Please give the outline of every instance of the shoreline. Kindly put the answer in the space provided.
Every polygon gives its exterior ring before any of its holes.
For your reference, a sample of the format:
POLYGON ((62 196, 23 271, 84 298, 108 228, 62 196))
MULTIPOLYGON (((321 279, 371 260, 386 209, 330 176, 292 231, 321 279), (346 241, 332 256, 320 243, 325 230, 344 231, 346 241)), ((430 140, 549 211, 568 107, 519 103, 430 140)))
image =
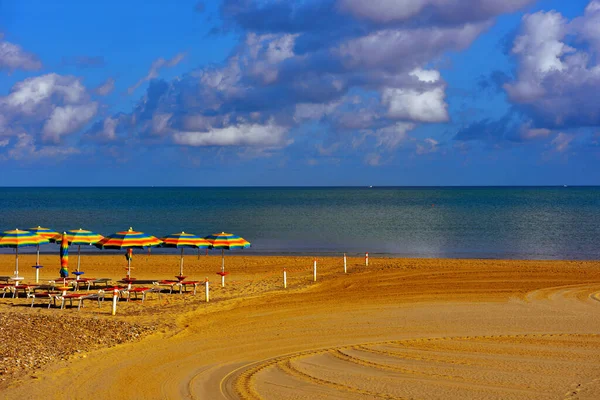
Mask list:
MULTIPOLYGON (((369 257, 385 259, 418 259, 429 260, 433 259, 446 260, 485 260, 528 261, 599 261, 600 257, 593 255, 569 258, 559 256, 533 257, 517 257, 509 254, 505 256, 482 253, 461 253, 454 256, 447 254, 441 255, 437 254, 429 255, 413 253, 385 253, 368 251, 369 257)), ((308 257, 341 258, 345 254, 351 258, 364 258, 365 253, 361 252, 325 251, 260 251, 236 250, 232 251, 227 250, 224 257, 308 257)), ((81 256, 123 256, 125 250, 90 250, 81 248, 81 256)), ((149 256, 170 256, 175 255, 180 256, 180 249, 174 250, 165 248, 157 249, 153 248, 149 256)), ((19 258, 34 256, 33 262, 35 262, 36 247, 19 249, 19 258)), ((0 248, 0 257, 9 256, 14 257, 14 249, 0 248)), ((59 256, 58 245, 56 251, 40 251, 40 256, 59 256)), ((197 257, 197 250, 185 248, 185 257, 197 257)), ((148 249, 134 249, 134 255, 141 256, 146 256, 148 249)), ((217 250, 209 250, 208 256, 221 256, 217 250)), ((71 246, 69 255, 71 258, 77 256, 77 252, 71 246)), ((201 250, 200 258, 205 257, 205 250, 201 250)))

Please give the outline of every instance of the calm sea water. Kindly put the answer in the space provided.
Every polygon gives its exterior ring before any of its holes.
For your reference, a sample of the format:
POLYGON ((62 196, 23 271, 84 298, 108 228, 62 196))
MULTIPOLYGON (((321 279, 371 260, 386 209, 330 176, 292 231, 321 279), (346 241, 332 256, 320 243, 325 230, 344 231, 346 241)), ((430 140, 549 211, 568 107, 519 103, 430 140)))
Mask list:
MULTIPOLYGON (((83 227, 105 235, 131 227, 158 236, 183 231, 203 235, 223 231, 237 233, 252 242, 253 247, 243 252, 266 253, 364 253, 424 257, 461 257, 543 259, 600 259, 600 188, 596 187, 408 188, 355 188, 0 188, 0 230, 23 228, 39 225, 61 231, 83 227)), ((46 245, 41 250, 56 251, 55 245, 46 245)))

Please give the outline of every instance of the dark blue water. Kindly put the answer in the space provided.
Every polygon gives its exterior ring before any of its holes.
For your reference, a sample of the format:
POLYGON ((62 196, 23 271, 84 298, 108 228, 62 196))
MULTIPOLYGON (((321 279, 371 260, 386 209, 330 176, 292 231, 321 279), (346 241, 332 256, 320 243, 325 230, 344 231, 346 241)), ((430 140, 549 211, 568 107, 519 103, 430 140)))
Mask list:
MULTIPOLYGON (((80 228, 92 230, 105 235, 131 227, 157 236, 182 231, 203 235, 223 231, 235 233, 252 242, 253 247, 243 252, 272 253, 379 253, 397 256, 510 258, 529 259, 600 259, 600 187, 547 187, 453 188, 0 188, 0 230, 23 228, 40 225, 59 231, 80 228)), ((54 251, 54 245, 49 245, 41 250, 54 251)))

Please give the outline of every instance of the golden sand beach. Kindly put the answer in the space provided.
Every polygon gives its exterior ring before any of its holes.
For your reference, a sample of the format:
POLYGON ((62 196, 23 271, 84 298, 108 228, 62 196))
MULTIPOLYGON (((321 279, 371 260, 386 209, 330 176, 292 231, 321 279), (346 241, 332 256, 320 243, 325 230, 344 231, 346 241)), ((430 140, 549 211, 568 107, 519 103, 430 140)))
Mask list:
MULTIPOLYGON (((253 399, 600 399, 600 261, 541 261, 371 258, 367 268, 362 258, 348 258, 348 273, 344 275, 342 257, 318 258, 318 282, 313 282, 311 257, 295 257, 226 255, 226 288, 221 288, 216 273, 220 268, 220 256, 186 256, 185 271, 190 279, 203 280, 206 275, 211 281, 211 302, 205 303, 203 289, 196 294, 149 295, 146 301, 119 302, 117 316, 111 316, 108 301, 100 309, 91 301, 83 308, 47 309, 43 302, 31 309, 26 298, 0 298, 0 315, 5 316, 1 333, 4 362, 27 363, 18 357, 35 344, 37 354, 53 354, 41 366, 33 354, 29 365, 8 368, 0 385, 0 398, 253 399), (288 289, 282 289, 282 268, 288 271, 288 289), (137 334, 126 336, 133 329, 137 334)), ((134 254, 134 276, 140 279, 170 279, 178 272, 178 255, 151 255, 134 254)), ((85 255, 81 258, 85 276, 119 278, 123 277, 124 255, 85 255)), ((42 281, 58 275, 58 255, 42 255, 42 281)), ((31 282, 33 255, 21 255, 21 272, 31 282)), ((14 255, 1 255, 0 275, 12 274, 14 255)))

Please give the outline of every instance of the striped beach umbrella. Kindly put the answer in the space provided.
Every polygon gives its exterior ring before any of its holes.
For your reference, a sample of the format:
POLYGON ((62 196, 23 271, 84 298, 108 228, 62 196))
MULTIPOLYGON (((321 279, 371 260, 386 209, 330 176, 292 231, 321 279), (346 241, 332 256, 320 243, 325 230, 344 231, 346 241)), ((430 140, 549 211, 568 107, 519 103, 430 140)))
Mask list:
POLYGON ((60 263, 61 267, 60 272, 60 276, 64 278, 68 277, 68 244, 68 240, 66 232, 62 233, 60 250, 59 255, 60 253, 60 263))
MULTIPOLYGON (((142 248, 159 246, 162 242, 162 241, 154 236, 141 232, 135 231, 131 228, 128 229, 130 230, 117 232, 105 237, 94 245, 101 249, 112 249, 119 250, 123 249, 127 250, 137 248, 142 248)), ((131 252, 127 258, 128 259, 127 276, 130 277, 131 263, 131 252)))
POLYGON ((199 236, 189 233, 182 232, 178 233, 174 233, 162 238, 163 244, 162 242, 161 247, 174 248, 181 248, 180 266, 179 277, 183 277, 183 266, 184 248, 191 248, 206 249, 210 247, 211 243, 207 240, 199 236))
POLYGON ((225 273, 224 264, 224 250, 243 249, 251 246, 250 242, 247 241, 239 236, 229 233, 222 232, 220 233, 214 234, 204 237, 211 245, 210 247, 214 249, 222 249, 222 266, 220 274, 222 278, 222 286, 224 286, 224 277, 225 273))
POLYGON ((33 232, 26 230, 15 229, 15 230, 4 231, 0 237, 0 247, 5 247, 14 248, 16 253, 15 274, 15 278, 19 278, 18 249, 21 247, 30 247, 37 246, 40 244, 44 244, 49 243, 49 240, 33 232))
POLYGON ((91 245, 96 243, 103 239, 103 236, 97 233, 88 230, 84 230, 80 228, 75 230, 68 230, 63 234, 65 235, 55 236, 55 241, 60 244, 65 236, 69 246, 70 245, 78 245, 77 271, 73 273, 79 276, 80 270, 80 251, 81 245, 91 245))
MULTIPOLYGON (((59 233, 52 230, 51 229, 38 226, 39 227, 31 228, 26 229, 31 232, 33 232, 47 239, 51 242, 52 242, 56 241, 54 240, 59 234, 59 233)), ((39 266, 39 245, 37 245, 36 267, 37 266, 39 266)))

